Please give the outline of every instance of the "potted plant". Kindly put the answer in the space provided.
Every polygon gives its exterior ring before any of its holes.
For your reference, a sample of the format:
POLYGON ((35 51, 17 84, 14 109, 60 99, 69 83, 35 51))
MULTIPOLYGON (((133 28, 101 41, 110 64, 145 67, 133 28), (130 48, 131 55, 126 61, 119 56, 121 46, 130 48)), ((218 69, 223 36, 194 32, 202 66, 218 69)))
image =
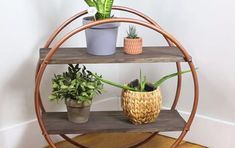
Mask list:
MULTIPOLYGON (((124 113, 132 123, 137 124, 150 123, 155 121, 158 116, 159 115, 162 102, 162 98, 161 93, 159 87, 162 83, 171 78, 178 75, 180 73, 174 73, 163 77, 159 80, 153 83, 151 83, 147 82, 147 80, 145 76, 143 77, 140 71, 140 76, 139 80, 137 79, 129 83, 128 85, 124 85, 113 82, 109 80, 104 79, 100 77, 95 74, 93 74, 96 78, 103 82, 108 84, 122 89, 121 101, 121 105, 124 112, 124 113)), ((185 71, 182 71, 181 74, 183 74, 191 71, 189 70, 185 71)))
POLYGON ((142 53, 143 51, 142 46, 142 42, 143 42, 141 37, 138 37, 137 30, 136 32, 136 27, 134 26, 129 26, 129 31, 127 31, 127 37, 124 38, 124 52, 128 54, 133 54, 133 55, 142 53))
MULTIPOLYGON (((106 23, 108 24, 97 25, 85 30, 87 46, 87 51, 89 54, 96 55, 111 55, 115 53, 116 49, 116 45, 118 30, 119 25, 120 27, 120 23, 106 23)), ((90 8, 90 14, 95 16, 91 16, 83 18, 83 24, 85 24, 89 23, 93 21, 105 19, 110 18, 112 18, 111 13, 112 8, 113 4, 113 0, 85 0, 85 1, 88 5, 90 8)))
POLYGON ((54 75, 54 77, 52 80, 52 85, 53 89, 51 95, 49 96, 49 100, 54 101, 65 100, 65 103, 67 107, 69 121, 76 123, 83 123, 88 121, 90 111, 90 107, 92 102, 93 97, 98 94, 101 94, 103 87, 102 81, 96 78, 102 76, 97 76, 95 77, 89 70, 88 71, 84 65, 81 69, 78 64, 76 65, 69 64, 68 69, 68 71, 67 71, 62 74, 54 75))

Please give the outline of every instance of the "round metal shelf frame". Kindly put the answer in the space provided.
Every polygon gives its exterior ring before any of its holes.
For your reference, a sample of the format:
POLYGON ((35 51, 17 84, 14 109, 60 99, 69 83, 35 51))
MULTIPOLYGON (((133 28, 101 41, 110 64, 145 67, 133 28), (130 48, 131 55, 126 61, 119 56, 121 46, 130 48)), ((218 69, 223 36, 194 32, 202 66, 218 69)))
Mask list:
MULTIPOLYGON (((43 134, 45 138, 48 143, 52 148, 57 148, 54 144, 46 130, 43 122, 41 117, 42 113, 46 112, 41 99, 40 92, 40 86, 43 74, 50 60, 59 47, 72 36, 84 30, 96 25, 114 22, 134 23, 151 29, 161 34, 162 34, 169 46, 174 46, 178 47, 184 56, 191 70, 192 75, 194 84, 194 97, 193 106, 189 117, 183 130, 179 136, 171 147, 172 148, 176 148, 180 143, 183 139, 189 130, 195 116, 197 108, 199 97, 199 87, 197 75, 195 67, 193 63, 190 59, 189 55, 183 46, 172 36, 161 28, 154 20, 140 12, 136 10, 127 7, 119 6, 114 6, 112 10, 118 10, 128 12, 136 15, 144 19, 145 21, 129 18, 113 18, 92 22, 88 24, 79 27, 75 29, 67 34, 54 45, 46 56, 42 63, 38 62, 35 77, 35 93, 34 91, 35 99, 35 109, 38 121, 43 134)), ((88 13, 86 10, 73 16, 67 20, 52 33, 45 45, 44 48, 49 48, 49 47, 53 41, 62 30, 71 23, 75 20, 88 13)), ((171 110, 175 110, 178 102, 181 90, 182 78, 180 74, 178 76, 176 92, 175 98, 171 108, 171 110)), ((87 148, 88 147, 74 141, 66 135, 62 134, 60 136, 75 146, 83 148, 87 148)), ((148 137, 142 141, 130 147, 131 148, 137 147, 147 142, 153 138, 158 132, 154 132, 151 136, 148 137)), ((181 70, 181 66, 180 62, 176 62, 176 67, 178 72, 182 71, 181 70)))

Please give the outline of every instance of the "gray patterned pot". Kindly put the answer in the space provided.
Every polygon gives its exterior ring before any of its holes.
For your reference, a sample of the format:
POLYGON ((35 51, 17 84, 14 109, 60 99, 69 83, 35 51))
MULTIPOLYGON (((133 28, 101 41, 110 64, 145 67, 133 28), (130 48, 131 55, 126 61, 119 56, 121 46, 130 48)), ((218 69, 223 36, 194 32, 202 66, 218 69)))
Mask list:
MULTIPOLYGON (((108 24, 97 25, 85 30, 87 46, 87 51, 89 54, 96 55, 111 55, 115 53, 116 51, 116 45, 118 30, 119 25, 120 27, 120 23, 106 23, 108 24)), ((86 24, 92 22, 93 17, 87 17, 83 18, 83 24, 86 24)))
POLYGON ((79 103, 75 101, 70 99, 66 99, 65 102, 67 108, 68 120, 75 123, 84 123, 88 121, 90 113, 90 105, 85 105, 81 103, 79 103))

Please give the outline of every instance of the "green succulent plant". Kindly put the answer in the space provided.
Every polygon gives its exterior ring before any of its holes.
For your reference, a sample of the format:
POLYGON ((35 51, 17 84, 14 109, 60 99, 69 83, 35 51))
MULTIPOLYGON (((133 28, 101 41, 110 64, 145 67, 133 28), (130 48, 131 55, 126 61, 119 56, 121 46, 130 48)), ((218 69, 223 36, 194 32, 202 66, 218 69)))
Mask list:
POLYGON ((95 16, 96 18, 96 20, 100 20, 109 18, 113 17, 111 16, 111 12, 114 0, 85 0, 85 1, 89 7, 95 7, 97 10, 97 12, 95 16))
POLYGON ((151 83, 147 82, 146 76, 142 76, 141 70, 140 73, 140 78, 133 81, 129 84, 128 85, 124 85, 104 79, 95 74, 93 74, 95 77, 104 83, 126 90, 134 91, 138 92, 142 92, 151 91, 157 89, 161 84, 167 80, 176 76, 180 74, 184 74, 192 71, 190 70, 184 70, 186 71, 182 71, 179 73, 174 73, 167 75, 163 77, 157 81, 153 83, 151 83))
POLYGON ((129 31, 127 31, 127 38, 134 39, 135 39, 139 38, 137 33, 136 28, 134 25, 130 25, 132 26, 129 26, 129 31))
POLYGON ((96 74, 96 76, 90 72, 84 65, 81 69, 78 64, 74 66, 73 64, 69 64, 68 69, 69 70, 61 74, 56 75, 55 74, 53 79, 52 80, 52 92, 50 96, 48 97, 50 101, 58 100, 56 101, 70 99, 75 100, 80 103, 87 104, 91 104, 92 99, 95 95, 103 93, 102 92, 103 88, 103 84, 100 79, 96 79, 98 78, 102 78, 96 74))

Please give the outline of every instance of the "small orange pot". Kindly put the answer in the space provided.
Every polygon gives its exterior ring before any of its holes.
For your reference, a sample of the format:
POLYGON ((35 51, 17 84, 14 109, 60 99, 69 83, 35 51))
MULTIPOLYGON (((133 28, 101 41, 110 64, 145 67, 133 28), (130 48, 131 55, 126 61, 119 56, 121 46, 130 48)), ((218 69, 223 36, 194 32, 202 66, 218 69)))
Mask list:
POLYGON ((128 38, 124 38, 124 52, 128 54, 133 54, 131 55, 139 54, 143 52, 142 43, 142 38, 132 39, 128 38))

